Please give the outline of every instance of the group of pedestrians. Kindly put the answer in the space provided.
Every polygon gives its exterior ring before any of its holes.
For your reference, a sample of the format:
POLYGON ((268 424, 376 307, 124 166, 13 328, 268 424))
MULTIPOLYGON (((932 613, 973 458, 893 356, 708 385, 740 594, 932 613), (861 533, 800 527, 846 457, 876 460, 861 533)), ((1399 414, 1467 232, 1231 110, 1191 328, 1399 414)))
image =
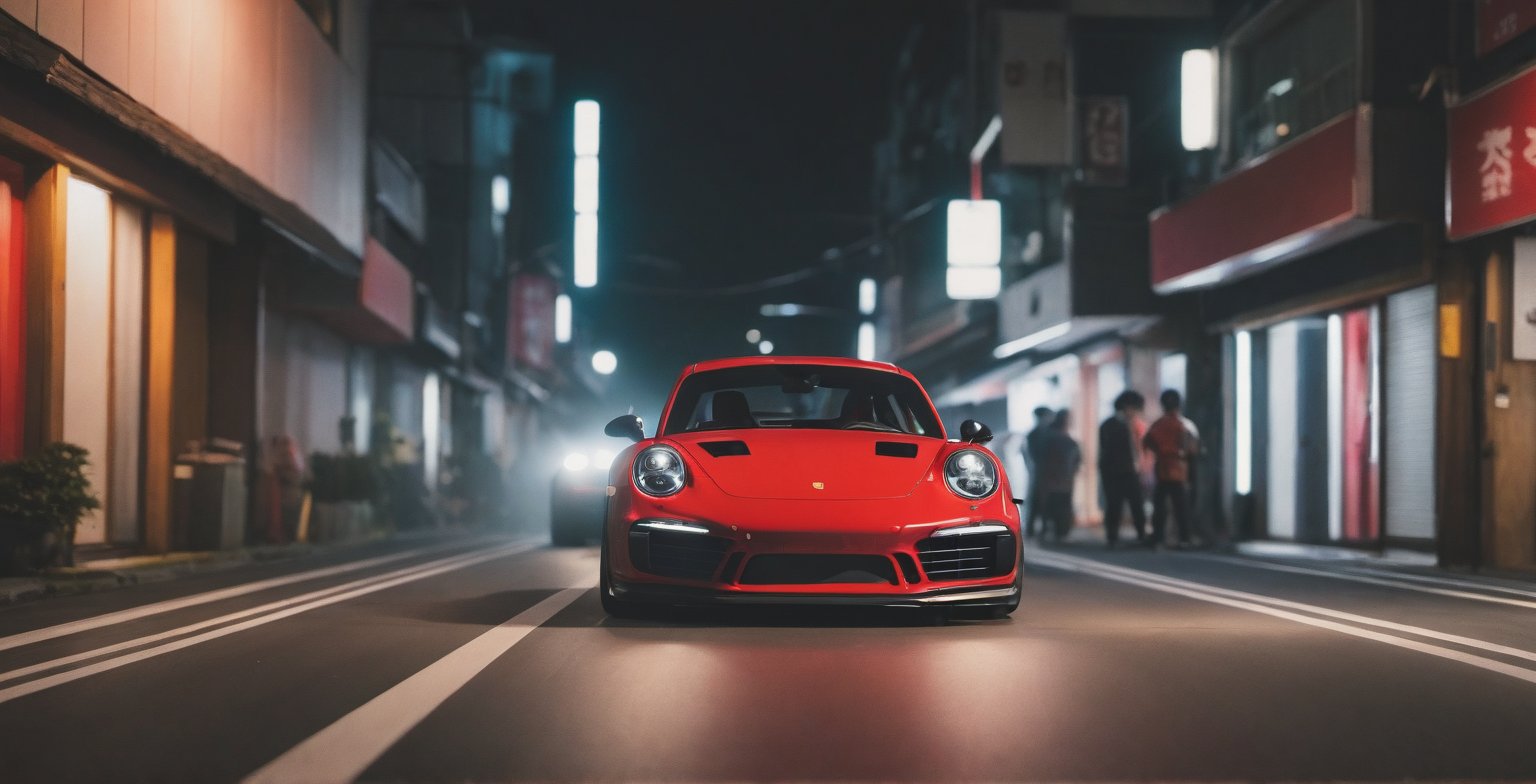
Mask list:
MULTIPOLYGON (((1114 400, 1114 414, 1099 425, 1098 464, 1105 504, 1103 523, 1107 547, 1115 548, 1119 543, 1123 515, 1128 507, 1138 546, 1157 547, 1165 543, 1167 518, 1172 512, 1179 546, 1195 545, 1196 523, 1191 502, 1196 457, 1201 449, 1197 426, 1182 414, 1182 395, 1176 390, 1165 390, 1159 398, 1162 415, 1148 426, 1144 421, 1145 399, 1139 392, 1125 391, 1114 400), (1151 530, 1147 532, 1146 498, 1149 489, 1152 501, 1151 530), (1150 460, 1150 475, 1143 469, 1150 460)), ((1034 409, 1035 427, 1026 436, 1024 456, 1031 480, 1024 534, 1044 540, 1064 540, 1074 520, 1073 488, 1083 459, 1080 447, 1069 431, 1070 412, 1042 407, 1034 409)))

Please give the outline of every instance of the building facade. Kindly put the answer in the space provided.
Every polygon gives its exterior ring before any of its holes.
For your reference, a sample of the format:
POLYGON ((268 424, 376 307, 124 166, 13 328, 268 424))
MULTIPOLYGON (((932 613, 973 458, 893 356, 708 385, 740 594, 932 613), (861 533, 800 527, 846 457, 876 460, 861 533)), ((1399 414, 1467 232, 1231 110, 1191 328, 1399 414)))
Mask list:
MULTIPOLYGON (((480 241, 508 211, 491 214, 491 171, 461 167, 465 188, 486 192, 483 218, 466 227, 427 213, 430 177, 371 130, 370 105, 378 100, 372 4, 359 0, 122 0, 5 0, 0 9, 0 241, 0 459, 15 459, 61 439, 87 447, 102 508, 80 524, 78 544, 157 552, 188 547, 191 519, 177 511, 177 456, 217 440, 242 447, 247 459, 247 542, 291 539, 297 510, 288 498, 309 455, 369 451, 375 414, 388 411, 403 443, 402 459, 436 466, 457 447, 494 448, 508 392, 501 359, 467 360, 456 348, 478 357, 504 352, 509 290, 504 261, 512 252, 480 241), (445 255, 433 238, 454 237, 462 249, 445 255)), ((464 143, 495 146, 510 130, 492 121, 464 143)), ((481 84, 511 84, 506 73, 481 84)), ((464 86, 484 70, 464 73, 464 86)))

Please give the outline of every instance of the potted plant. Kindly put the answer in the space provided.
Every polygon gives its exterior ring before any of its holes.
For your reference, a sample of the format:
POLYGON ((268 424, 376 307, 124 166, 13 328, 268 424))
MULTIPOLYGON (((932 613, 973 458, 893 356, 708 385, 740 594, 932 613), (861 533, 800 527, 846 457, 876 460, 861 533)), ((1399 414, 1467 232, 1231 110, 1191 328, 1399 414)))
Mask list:
POLYGON ((0 545, 7 553, 7 563, 0 567, 23 571, 40 569, 49 565, 73 565, 73 544, 76 526, 83 515, 101 506, 84 471, 89 464, 88 451, 76 445, 61 442, 48 445, 39 454, 17 461, 0 464, 0 545))

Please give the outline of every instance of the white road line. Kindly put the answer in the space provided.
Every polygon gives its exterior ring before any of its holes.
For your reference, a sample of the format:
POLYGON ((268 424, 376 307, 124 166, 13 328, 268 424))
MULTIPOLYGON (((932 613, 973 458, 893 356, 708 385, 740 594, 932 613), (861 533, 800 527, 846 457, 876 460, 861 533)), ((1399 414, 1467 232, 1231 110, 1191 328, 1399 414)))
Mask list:
POLYGON ((0 638, 0 651, 68 635, 208 603, 246 595, 299 582, 313 580, 373 567, 466 544, 462 539, 409 551, 281 576, 145 605, 0 638))
POLYGON ((1523 589, 1499 584, 1447 577, 1388 571, 1363 567, 1348 567, 1342 571, 1369 576, 1379 576, 1394 579, 1432 584, 1452 585, 1470 589, 1536 598, 1536 590, 1523 589))
POLYGON ((1203 560, 1217 561, 1251 568, 1324 577, 1335 579, 1455 598, 1516 606, 1529 609, 1536 609, 1536 601, 1523 600, 1477 593, 1469 591, 1430 587, 1405 583, 1394 579, 1343 573, 1335 571, 1246 559, 1217 556, 1199 556, 1203 560))
POLYGON ((26 682, 0 690, 0 704, 31 694, 124 666, 280 620, 309 611, 401 585, 533 549, 535 545, 530 543, 504 546, 481 554, 455 557, 407 569, 390 579, 362 581, 368 584, 254 618, 77 668, 26 682))
POLYGON ((186 635, 199 630, 220 626, 245 618, 264 614, 309 601, 411 573, 478 557, 483 553, 472 552, 424 563, 347 582, 160 632, 57 658, 0 673, 0 683, 19 679, 119 652, 186 635))
POLYGON ((566 588, 469 642, 381 694, 288 751, 244 779, 245 784, 275 784, 337 782, 352 782, 396 742, 474 677, 530 633, 589 590, 593 586, 566 588))
POLYGON ((1314 605, 1174 578, 1159 574, 1051 552, 1047 557, 1057 557, 1073 561, 1087 562, 1098 568, 1119 572, 1135 577, 1174 584, 1246 601, 1258 602, 1298 611, 1317 614, 1345 621, 1426 637, 1507 656, 1536 662, 1536 652, 1462 636, 1332 609, 1314 605))
POLYGON ((1357 627, 1279 608, 1283 606, 1330 617, 1336 617, 1484 649, 1535 660, 1536 654, 1467 638, 1336 611, 1325 608, 1208 586, 1136 570, 1110 566, 1093 560, 1052 553, 1048 555, 1036 554, 1029 556, 1040 564, 1086 573, 1105 579, 1212 603, 1249 611, 1387 644, 1466 664, 1530 683, 1536 684, 1536 671, 1478 655, 1357 627))

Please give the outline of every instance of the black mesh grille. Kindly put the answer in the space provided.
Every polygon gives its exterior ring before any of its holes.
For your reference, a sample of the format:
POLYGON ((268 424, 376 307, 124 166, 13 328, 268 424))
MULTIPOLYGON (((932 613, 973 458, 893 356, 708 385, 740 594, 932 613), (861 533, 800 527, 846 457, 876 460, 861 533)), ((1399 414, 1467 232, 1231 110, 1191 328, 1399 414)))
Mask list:
POLYGON ((930 580, 939 581, 974 579, 1008 574, 1013 568, 1016 555, 1016 542, 1011 533, 983 533, 928 538, 916 544, 923 570, 930 580))
POLYGON ((896 573, 889 558, 876 555, 825 555, 772 554, 756 556, 748 560, 740 578, 740 584, 759 585, 790 585, 844 583, 897 584, 896 573))
POLYGON ((683 579, 706 580, 713 578, 730 544, 728 539, 701 534, 653 530, 637 527, 630 532, 629 538, 631 559, 637 569, 656 575, 683 579))

